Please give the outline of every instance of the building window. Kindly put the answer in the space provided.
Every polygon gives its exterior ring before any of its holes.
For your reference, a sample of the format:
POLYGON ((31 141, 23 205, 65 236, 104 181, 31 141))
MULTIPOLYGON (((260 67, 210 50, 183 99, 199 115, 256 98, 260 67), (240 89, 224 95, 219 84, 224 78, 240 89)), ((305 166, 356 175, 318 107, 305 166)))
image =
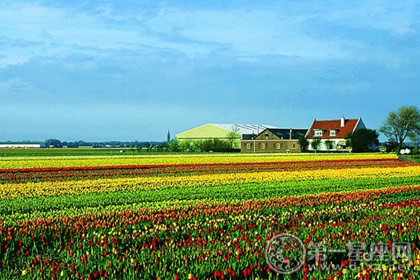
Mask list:
POLYGON ((314 135, 316 137, 321 137, 323 135, 322 130, 315 130, 314 135))
POLYGON ((280 143, 276 143, 276 149, 280 150, 279 149, 281 148, 280 143))
POLYGON ((247 143, 246 147, 247 145, 247 149, 251 149, 251 144, 249 143, 247 143))
POLYGON ((336 130, 330 130, 330 136, 336 136, 336 130))
POLYGON ((261 143, 261 149, 265 149, 265 143, 261 143))
POLYGON ((265 135, 265 139, 268 140, 269 138, 267 132, 265 135))
POLYGON ((296 148, 296 144, 294 142, 292 145, 293 150, 294 149, 296 148))

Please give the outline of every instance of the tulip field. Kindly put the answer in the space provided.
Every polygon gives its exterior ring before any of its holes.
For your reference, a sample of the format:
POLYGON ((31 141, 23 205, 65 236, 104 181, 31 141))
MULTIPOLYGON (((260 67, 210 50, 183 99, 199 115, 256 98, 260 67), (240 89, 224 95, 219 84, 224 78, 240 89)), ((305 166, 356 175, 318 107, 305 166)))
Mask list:
POLYGON ((99 156, 11 157, 0 158, 0 279, 262 279, 420 279, 420 164, 400 161, 394 154, 351 154, 217 155, 99 156), (308 249, 315 244, 323 244, 332 250, 306 259, 298 271, 291 274, 279 274, 270 267, 265 258, 266 243, 280 232, 297 236, 308 249), (361 259, 353 259, 348 256, 349 244, 362 244, 361 259), (408 244, 410 254, 395 252, 394 245, 401 243, 408 244), (378 244, 384 244, 371 259, 364 257, 370 248, 378 248, 378 244))

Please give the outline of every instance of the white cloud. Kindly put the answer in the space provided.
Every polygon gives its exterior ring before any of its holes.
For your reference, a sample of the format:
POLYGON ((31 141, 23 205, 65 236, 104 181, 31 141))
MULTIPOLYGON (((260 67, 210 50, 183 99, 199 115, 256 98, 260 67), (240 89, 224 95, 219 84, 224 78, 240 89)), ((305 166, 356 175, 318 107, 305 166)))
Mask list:
POLYGON ((378 1, 363 2, 363 4, 358 6, 356 5, 350 9, 342 9, 325 14, 324 16, 334 21, 339 21, 344 22, 348 25, 386 31, 396 35, 412 33, 414 30, 412 26, 416 23, 420 23, 416 1, 388 1, 376 0, 378 1))
POLYGON ((231 50, 235 56, 277 55, 316 58, 331 58, 346 57, 346 51, 340 46, 343 42, 332 40, 318 40, 305 35, 299 28, 299 24, 311 18, 307 16, 282 16, 280 11, 231 10, 224 11, 216 10, 204 10, 186 11, 174 8, 164 8, 153 17, 146 21, 146 25, 154 32, 169 35, 176 35, 185 40, 211 45, 215 48, 225 48, 231 50))
POLYGON ((23 54, 18 55, 16 54, 6 54, 5 56, 1 57, 0 58, 0 68, 4 68, 9 66, 20 65, 21 65, 29 61, 30 59, 30 57, 26 56, 23 54))
POLYGON ((14 78, 3 80, 0 81, 0 96, 3 94, 9 94, 31 90, 35 87, 29 83, 24 81, 21 78, 18 77, 14 78))
POLYGON ((0 53, 0 67, 23 64, 35 58, 67 60, 78 54, 92 57, 96 59, 115 57, 120 50, 143 54, 152 60, 165 61, 165 56, 183 56, 189 59, 194 59, 198 57, 213 58, 217 56, 224 56, 247 62, 258 62, 260 56, 288 56, 313 59, 359 59, 365 56, 360 52, 366 50, 362 39, 347 40, 345 36, 335 37, 319 37, 307 34, 303 28, 312 22, 315 17, 322 17, 334 22, 368 28, 382 29, 401 36, 415 34, 413 26, 416 20, 408 5, 392 11, 381 2, 343 10, 325 9, 325 15, 306 10, 290 13, 285 7, 268 10, 238 8, 227 10, 195 9, 187 10, 166 5, 159 5, 154 13, 146 13, 138 10, 126 11, 115 10, 112 5, 106 4, 93 10, 78 10, 64 7, 60 8, 47 6, 40 4, 16 3, 0 5, 0 37, 9 39, 9 47, 3 43, 0 53), (11 46, 13 42, 28 42, 17 46, 11 46))
POLYGON ((138 14, 136 20, 122 21, 124 15, 117 15, 109 5, 97 11, 92 12, 44 6, 40 4, 17 3, 3 6, 0 10, 1 35, 11 40, 26 40, 34 44, 20 47, 21 52, 16 55, 10 54, 12 48, 1 48, 0 55, 5 57, 0 63, 0 67, 24 63, 35 57, 42 56, 58 57, 78 53, 95 56, 102 56, 107 50, 141 50, 147 48, 163 51, 176 52, 191 58, 201 56, 216 55, 220 52, 228 53, 234 57, 258 56, 267 54, 316 58, 333 58, 346 57, 348 51, 341 46, 343 42, 332 40, 319 40, 309 37, 299 30, 299 23, 308 19, 307 17, 281 17, 274 11, 230 10, 226 11, 206 10, 198 10, 186 11, 174 8, 162 8, 154 14, 138 14))
POLYGON ((133 48, 130 44, 134 41, 138 40, 138 35, 136 31, 131 29, 122 29, 116 26, 107 26, 105 21, 98 16, 93 16, 89 14, 62 8, 63 9, 42 6, 38 4, 13 4, 0 8, 0 24, 3 28, 0 31, 0 35, 10 41, 10 44, 17 40, 23 40, 33 43, 25 46, 7 46, 5 42, 0 50, 0 56, 4 56, 0 61, 0 67, 19 64, 26 62, 35 57, 65 57, 72 54, 78 53, 89 54, 95 56, 101 56, 101 50, 129 48, 133 48))

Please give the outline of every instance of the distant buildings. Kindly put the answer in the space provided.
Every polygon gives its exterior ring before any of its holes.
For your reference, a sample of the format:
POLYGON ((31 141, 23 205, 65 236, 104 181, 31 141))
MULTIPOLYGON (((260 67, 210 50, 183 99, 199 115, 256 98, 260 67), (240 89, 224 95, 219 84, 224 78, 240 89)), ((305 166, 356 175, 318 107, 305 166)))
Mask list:
POLYGON ((176 135, 176 139, 181 142, 184 141, 203 141, 209 139, 229 140, 233 141, 234 147, 239 149, 241 146, 241 140, 250 139, 254 137, 267 128, 278 128, 272 125, 252 124, 205 124, 180 133, 176 135))
POLYGON ((20 143, 0 143, 0 148, 40 148, 41 146, 41 144, 39 143, 22 143, 18 142, 20 143))
POLYGON ((300 145, 299 138, 306 138, 308 143, 306 151, 349 151, 346 142, 346 136, 358 129, 366 128, 361 118, 355 119, 345 119, 344 117, 336 120, 314 120, 309 129, 279 128, 272 125, 246 124, 205 124, 180 133, 175 136, 178 141, 203 141, 209 139, 229 140, 234 141, 234 147, 241 150, 244 153, 265 153, 288 152, 301 152, 302 148, 300 145))

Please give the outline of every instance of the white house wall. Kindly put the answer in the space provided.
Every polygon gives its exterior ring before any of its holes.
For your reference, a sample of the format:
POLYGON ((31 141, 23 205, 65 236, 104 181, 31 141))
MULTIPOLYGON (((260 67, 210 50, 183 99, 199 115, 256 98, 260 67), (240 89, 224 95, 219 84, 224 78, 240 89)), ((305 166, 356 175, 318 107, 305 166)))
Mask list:
MULTIPOLYGON (((339 143, 344 141, 345 143, 346 139, 321 139, 321 143, 318 149, 318 151, 328 151, 328 150, 325 144, 326 141, 332 141, 333 143, 333 149, 328 149, 331 151, 337 150, 336 148, 339 143)), ((312 148, 311 144, 314 139, 308 139, 308 151, 316 151, 312 148)), ((342 150, 347 150, 345 149, 339 149, 342 150)))

